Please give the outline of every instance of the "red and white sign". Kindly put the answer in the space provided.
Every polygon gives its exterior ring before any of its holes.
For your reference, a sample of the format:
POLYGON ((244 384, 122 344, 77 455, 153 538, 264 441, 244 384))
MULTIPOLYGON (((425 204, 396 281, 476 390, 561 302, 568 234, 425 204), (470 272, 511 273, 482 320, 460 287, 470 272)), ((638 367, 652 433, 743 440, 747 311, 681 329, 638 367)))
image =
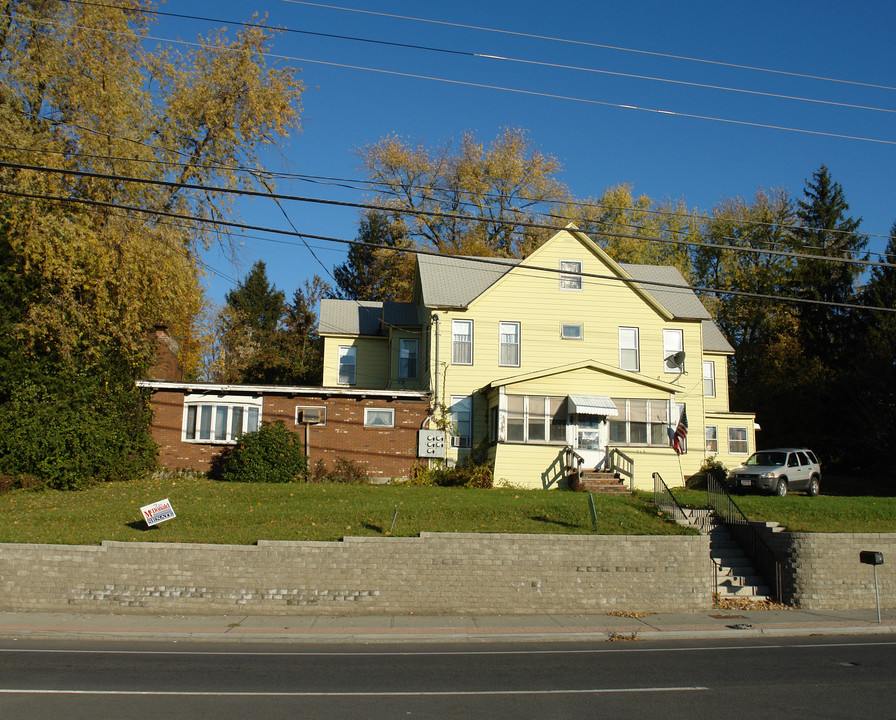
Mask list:
POLYGON ((166 497, 166 499, 141 507, 141 511, 148 526, 152 526, 159 523, 176 517, 170 502, 166 497))

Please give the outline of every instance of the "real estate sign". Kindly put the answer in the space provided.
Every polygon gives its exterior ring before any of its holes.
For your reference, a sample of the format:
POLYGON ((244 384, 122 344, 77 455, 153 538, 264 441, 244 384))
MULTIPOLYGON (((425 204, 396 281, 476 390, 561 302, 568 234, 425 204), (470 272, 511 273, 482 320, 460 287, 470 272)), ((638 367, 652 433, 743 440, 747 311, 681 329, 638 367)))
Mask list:
POLYGON ((148 526, 152 526, 159 523, 176 517, 170 502, 166 497, 166 499, 141 507, 141 511, 148 526))

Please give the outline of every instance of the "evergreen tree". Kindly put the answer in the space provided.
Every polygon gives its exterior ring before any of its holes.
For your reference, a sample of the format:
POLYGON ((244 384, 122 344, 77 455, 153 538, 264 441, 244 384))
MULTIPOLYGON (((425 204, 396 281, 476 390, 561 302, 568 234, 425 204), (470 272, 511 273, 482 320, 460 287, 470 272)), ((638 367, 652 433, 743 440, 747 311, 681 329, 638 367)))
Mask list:
POLYGON ((285 295, 269 282, 264 261, 257 261, 244 280, 225 296, 225 307, 223 311, 224 382, 243 383, 271 383, 277 373, 277 336, 284 310, 285 295))
POLYGON ((371 211, 363 216, 356 241, 350 248, 346 262, 334 268, 333 275, 343 299, 374 301, 406 301, 411 299, 413 279, 413 260, 412 256, 385 248, 401 248, 407 245, 404 225, 399 221, 392 221, 381 212, 371 211))
MULTIPOLYGON (((849 259, 868 259, 863 252, 867 244, 867 237, 857 232, 862 220, 847 216, 849 207, 840 184, 833 180, 827 167, 823 164, 807 182, 803 200, 799 201, 797 213, 801 225, 794 232, 803 252, 828 258, 849 259)), ((854 302, 856 297, 855 286, 861 269, 859 265, 823 259, 800 259, 794 273, 794 289, 800 297, 821 303, 843 303, 854 302)), ((850 347, 848 312, 843 309, 824 304, 802 304, 799 310, 799 333, 805 351, 811 356, 828 360, 832 364, 836 364, 850 347)))

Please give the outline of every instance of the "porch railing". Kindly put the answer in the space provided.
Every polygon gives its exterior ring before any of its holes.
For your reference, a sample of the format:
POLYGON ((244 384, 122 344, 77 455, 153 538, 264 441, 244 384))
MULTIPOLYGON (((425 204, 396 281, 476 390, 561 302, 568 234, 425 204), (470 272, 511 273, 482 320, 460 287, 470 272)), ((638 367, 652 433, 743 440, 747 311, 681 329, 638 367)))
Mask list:
POLYGON ((618 474, 622 477, 628 479, 629 490, 633 492, 634 486, 634 459, 628 456, 617 448, 609 448, 607 454, 605 462, 605 466, 608 472, 613 472, 618 474))
POLYGON ((566 446, 564 450, 564 462, 566 469, 569 487, 574 487, 578 485, 581 475, 581 467, 584 462, 584 458, 580 455, 570 446, 566 446))
POLYGON ((769 545, 736 504, 720 481, 710 473, 707 479, 707 495, 708 503, 715 513, 718 519, 725 523, 735 540, 765 580, 777 601, 783 601, 782 566, 769 545))

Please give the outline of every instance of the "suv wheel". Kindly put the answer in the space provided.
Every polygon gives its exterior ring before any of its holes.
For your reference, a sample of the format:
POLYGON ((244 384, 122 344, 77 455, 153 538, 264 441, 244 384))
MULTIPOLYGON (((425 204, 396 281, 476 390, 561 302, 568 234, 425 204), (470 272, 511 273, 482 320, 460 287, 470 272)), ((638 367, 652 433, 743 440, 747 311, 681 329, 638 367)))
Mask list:
POLYGON ((783 479, 779 479, 777 485, 775 489, 775 494, 779 497, 783 497, 787 495, 788 489, 788 485, 786 480, 782 478, 783 479))
POLYGON ((807 495, 811 497, 815 497, 819 495, 820 489, 819 479, 817 477, 813 476, 810 481, 807 491, 807 495))

